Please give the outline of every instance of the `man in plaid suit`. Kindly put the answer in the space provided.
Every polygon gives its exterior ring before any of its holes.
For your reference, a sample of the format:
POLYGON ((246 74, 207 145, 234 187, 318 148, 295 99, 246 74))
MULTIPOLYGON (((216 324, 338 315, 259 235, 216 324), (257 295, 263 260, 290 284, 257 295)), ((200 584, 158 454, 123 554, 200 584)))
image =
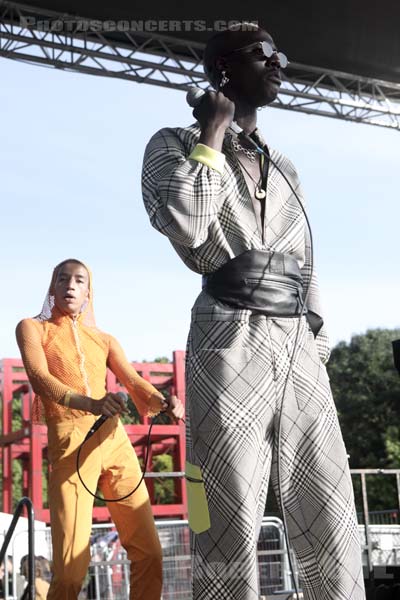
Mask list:
POLYGON ((204 286, 193 307, 187 352, 187 480, 193 556, 193 588, 195 600, 255 600, 259 597, 256 549, 270 476, 276 493, 286 513, 290 539, 296 553, 305 600, 364 600, 360 547, 349 467, 325 366, 329 356, 329 343, 322 323, 317 280, 312 265, 312 249, 303 211, 294 193, 303 201, 296 169, 284 155, 268 147, 256 126, 257 108, 271 103, 277 96, 281 82, 281 69, 288 62, 284 54, 278 52, 270 35, 259 28, 243 28, 216 34, 208 43, 204 57, 205 71, 217 92, 207 92, 193 113, 198 122, 186 128, 164 128, 153 136, 146 148, 143 171, 143 198, 152 226, 168 237, 186 266, 204 276, 204 286), (253 280, 244 272, 243 285, 270 286, 264 296, 269 310, 255 310, 244 302, 226 302, 210 291, 209 281, 242 258, 262 257, 265 253, 268 277, 253 280), (306 300, 307 318, 295 307, 293 314, 280 313, 274 297, 294 299, 299 288, 306 300), (233 120, 271 156, 263 161, 248 142, 230 129, 233 120), (281 433, 280 482, 277 475, 278 424, 281 433), (285 265, 294 265, 299 274, 290 280, 285 265), (309 327, 313 317, 318 326, 309 327))

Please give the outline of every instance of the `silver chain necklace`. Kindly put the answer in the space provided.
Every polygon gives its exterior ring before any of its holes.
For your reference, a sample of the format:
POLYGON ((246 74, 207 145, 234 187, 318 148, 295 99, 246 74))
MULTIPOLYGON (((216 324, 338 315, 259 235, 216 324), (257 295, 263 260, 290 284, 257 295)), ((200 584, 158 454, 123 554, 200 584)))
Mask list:
POLYGON ((235 152, 239 152, 242 151, 247 157, 250 161, 254 163, 256 159, 258 153, 256 150, 252 150, 244 147, 238 142, 236 138, 232 138, 232 142, 233 148, 235 152))

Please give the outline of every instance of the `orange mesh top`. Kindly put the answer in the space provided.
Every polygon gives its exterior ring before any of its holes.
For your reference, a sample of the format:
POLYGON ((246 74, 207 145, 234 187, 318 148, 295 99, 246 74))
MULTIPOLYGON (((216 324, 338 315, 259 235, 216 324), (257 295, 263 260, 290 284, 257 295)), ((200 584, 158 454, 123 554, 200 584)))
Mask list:
POLYGON ((159 413, 162 408, 162 394, 138 374, 128 360, 116 339, 96 328, 94 320, 92 304, 92 291, 90 295, 90 300, 78 316, 74 317, 61 313, 51 300, 51 294, 56 274, 56 267, 48 294, 50 300, 47 304, 51 313, 48 318, 43 309, 40 315, 34 319, 25 319, 17 326, 17 340, 28 377, 36 395, 32 409, 32 422, 41 422, 44 416, 46 421, 63 419, 88 414, 84 411, 68 408, 60 404, 68 390, 100 400, 105 394, 106 371, 108 366, 121 383, 126 387, 140 414, 144 416, 151 416, 159 413))

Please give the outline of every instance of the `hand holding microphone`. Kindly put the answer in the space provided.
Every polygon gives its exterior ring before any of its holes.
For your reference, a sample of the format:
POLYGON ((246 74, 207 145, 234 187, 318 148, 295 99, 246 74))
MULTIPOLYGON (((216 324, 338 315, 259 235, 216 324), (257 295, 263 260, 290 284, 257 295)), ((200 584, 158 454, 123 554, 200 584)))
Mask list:
POLYGON ((91 412, 96 415, 101 415, 106 418, 111 417, 117 414, 125 413, 129 412, 127 407, 128 395, 124 392, 119 392, 115 393, 107 393, 102 399, 98 400, 92 400, 91 412))
POLYGON ((234 126, 233 122, 235 110, 235 104, 221 92, 205 91, 199 88, 191 88, 188 92, 186 98, 188 104, 194 108, 193 114, 200 124, 201 130, 200 142, 221 152, 225 132, 228 128, 234 126))
POLYGON ((230 126, 233 120, 235 111, 235 104, 221 92, 209 91, 206 92, 199 88, 191 88, 188 92, 186 98, 188 104, 194 108, 193 114, 199 122, 202 129, 210 126, 219 127, 226 129, 230 126))
MULTIPOLYGON (((101 414, 100 418, 96 420, 80 445, 78 449, 76 460, 76 469, 80 481, 89 494, 95 498, 109 502, 119 502, 133 495, 141 484, 146 473, 147 464, 149 449, 151 442, 150 434, 154 422, 151 422, 147 440, 147 447, 144 465, 144 471, 138 483, 130 492, 119 498, 102 498, 91 491, 82 478, 79 468, 81 451, 85 444, 109 417, 122 413, 129 412, 127 407, 128 395, 124 392, 119 392, 115 394, 107 393, 101 400, 96 400, 92 399, 92 414, 101 414)), ((183 421, 184 411, 182 402, 175 396, 171 396, 167 399, 162 397, 163 410, 176 424, 181 418, 183 421)))
POLYGON ((115 393, 107 393, 101 400, 92 400, 92 408, 91 412, 96 415, 101 415, 99 419, 97 419, 88 432, 85 438, 85 442, 100 428, 107 419, 117 414, 125 413, 129 412, 127 405, 128 399, 128 395, 124 392, 119 392, 115 393))
MULTIPOLYGON (((195 107, 193 113, 196 117, 198 108, 200 110, 204 102, 205 110, 206 114, 209 115, 208 105, 211 101, 206 99, 213 95, 216 97, 222 96, 233 108, 233 112, 230 123, 226 125, 226 121, 222 121, 223 125, 217 126, 218 119, 204 120, 204 126, 198 118, 201 127, 201 134, 198 143, 202 143, 216 150, 221 151, 225 132, 228 129, 257 150, 260 154, 264 154, 267 159, 276 167, 288 184, 295 196, 297 196, 290 183, 279 167, 263 149, 259 147, 254 139, 244 132, 242 128, 233 120, 234 116, 235 105, 220 92, 206 92, 200 88, 193 87, 189 89, 186 98, 187 102, 190 106, 195 107)), ((228 110, 228 106, 220 99, 216 99, 216 104, 221 103, 221 115, 224 110, 228 110), (226 107, 223 110, 222 106, 226 107)))
POLYGON ((183 421, 184 413, 184 408, 182 403, 180 399, 178 399, 176 395, 171 395, 170 397, 164 400, 166 407, 162 412, 170 417, 171 420, 177 424, 181 418, 183 421))

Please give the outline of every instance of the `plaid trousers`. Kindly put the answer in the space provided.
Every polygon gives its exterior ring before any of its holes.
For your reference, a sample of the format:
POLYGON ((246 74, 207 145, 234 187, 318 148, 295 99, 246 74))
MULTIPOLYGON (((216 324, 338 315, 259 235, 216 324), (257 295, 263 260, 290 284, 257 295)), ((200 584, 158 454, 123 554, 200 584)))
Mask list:
POLYGON ((361 600, 365 599, 359 539, 350 471, 326 370, 320 359, 314 338, 305 318, 301 319, 298 343, 292 369, 288 377, 290 359, 299 322, 297 318, 271 318, 228 307, 212 299, 203 292, 193 308, 187 355, 187 466, 201 478, 188 481, 189 515, 192 529, 193 577, 193 600, 255 600, 259 598, 256 549, 270 476, 276 494, 279 498, 277 475, 277 433, 279 414, 282 409, 281 467, 282 499, 287 517, 289 538, 296 554, 305 600, 361 600))

